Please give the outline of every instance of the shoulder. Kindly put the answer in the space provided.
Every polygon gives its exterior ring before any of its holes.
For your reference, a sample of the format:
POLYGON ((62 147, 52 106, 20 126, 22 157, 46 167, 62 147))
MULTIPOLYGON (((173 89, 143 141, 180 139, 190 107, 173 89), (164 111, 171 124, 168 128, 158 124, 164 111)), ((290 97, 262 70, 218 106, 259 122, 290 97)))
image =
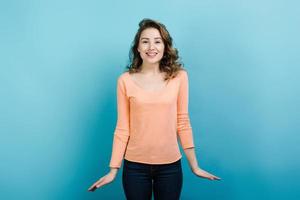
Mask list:
POLYGON ((186 69, 182 69, 178 72, 183 76, 187 76, 188 74, 187 70, 186 69))
POLYGON ((180 71, 179 69, 178 76, 181 81, 182 80, 188 79, 188 73, 186 69, 181 69, 180 71))
POLYGON ((127 78, 128 80, 129 73, 130 72, 126 71, 122 73, 118 76, 117 81, 119 82, 117 83, 122 83, 126 82, 127 78))

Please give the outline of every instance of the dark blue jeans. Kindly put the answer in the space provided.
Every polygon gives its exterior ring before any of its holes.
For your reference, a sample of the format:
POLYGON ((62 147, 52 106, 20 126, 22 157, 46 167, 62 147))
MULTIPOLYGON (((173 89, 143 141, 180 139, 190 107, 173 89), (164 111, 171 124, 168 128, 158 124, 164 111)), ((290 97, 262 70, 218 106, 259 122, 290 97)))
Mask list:
POLYGON ((183 180, 183 176, 181 163, 181 159, 175 162, 167 164, 148 164, 129 161, 124 159, 123 171, 122 176, 122 181, 123 187, 125 194, 127 200, 151 200, 153 191, 155 200, 179 200, 181 192, 183 180))

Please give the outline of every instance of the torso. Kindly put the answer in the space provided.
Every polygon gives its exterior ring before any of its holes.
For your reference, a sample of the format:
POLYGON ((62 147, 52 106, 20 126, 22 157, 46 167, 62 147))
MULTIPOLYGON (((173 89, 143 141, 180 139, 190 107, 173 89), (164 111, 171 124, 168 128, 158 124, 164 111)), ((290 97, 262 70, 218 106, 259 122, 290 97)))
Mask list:
POLYGON ((165 73, 166 72, 163 72, 155 76, 151 76, 140 73, 136 73, 130 74, 129 75, 134 82, 140 87, 145 90, 150 91, 156 91, 160 90, 166 86, 167 82, 168 81, 164 81, 165 73))

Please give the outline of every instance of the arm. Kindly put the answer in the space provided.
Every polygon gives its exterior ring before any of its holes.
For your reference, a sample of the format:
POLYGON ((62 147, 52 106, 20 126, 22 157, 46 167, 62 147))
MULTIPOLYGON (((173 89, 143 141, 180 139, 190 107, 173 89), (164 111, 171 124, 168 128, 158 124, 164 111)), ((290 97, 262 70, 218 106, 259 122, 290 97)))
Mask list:
POLYGON ((127 145, 127 144, 129 137, 129 102, 126 93, 125 83, 121 77, 118 79, 117 88, 117 109, 118 113, 117 122, 114 134, 112 151, 110 163, 109 165, 111 170, 111 173, 116 174, 118 170, 121 166, 123 158, 127 145))
POLYGON ((185 154, 188 160, 190 167, 193 172, 195 171, 195 169, 199 168, 197 159, 195 155, 195 149, 193 146, 192 148, 188 148, 184 149, 185 154))
POLYGON ((118 116, 117 123, 114 134, 112 151, 111 158, 109 166, 110 166, 110 172, 105 175, 98 180, 91 186, 89 187, 88 191, 95 191, 96 189, 108 184, 112 182, 115 178, 117 174, 118 170, 121 166, 125 150, 126 150, 127 144, 129 137, 129 106, 128 99, 126 95, 126 90, 125 85, 121 77, 119 77, 117 85, 117 104, 118 116))
POLYGON ((177 107, 178 111, 177 122, 177 128, 181 143, 182 146, 189 163, 191 169, 194 174, 200 177, 209 179, 210 180, 220 180, 220 178, 209 173, 199 167, 197 159, 195 155, 195 145, 194 147, 192 128, 190 122, 188 111, 188 93, 189 95, 188 86, 188 76, 187 72, 184 71, 182 75, 181 80, 178 97, 177 107))
POLYGON ((188 87, 189 89, 188 80, 188 75, 186 71, 182 71, 180 75, 180 84, 178 93, 177 104, 177 131, 180 141, 181 145, 183 149, 192 148, 194 148, 193 134, 189 116, 188 107, 188 98, 189 94, 188 87))
POLYGON ((198 166, 198 163, 195 154, 195 148, 186 148, 188 149, 184 149, 185 154, 189 162, 189 164, 193 173, 198 176, 204 178, 211 180, 220 180, 222 179, 202 169, 198 166))

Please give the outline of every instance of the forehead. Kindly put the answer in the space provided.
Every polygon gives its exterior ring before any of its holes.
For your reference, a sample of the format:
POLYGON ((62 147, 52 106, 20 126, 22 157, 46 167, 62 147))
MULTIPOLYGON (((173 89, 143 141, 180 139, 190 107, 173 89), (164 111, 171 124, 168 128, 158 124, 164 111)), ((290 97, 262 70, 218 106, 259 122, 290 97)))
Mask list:
POLYGON ((159 30, 155 28, 148 28, 144 30, 141 32, 141 38, 140 36, 141 40, 143 38, 161 38, 161 36, 159 30))

